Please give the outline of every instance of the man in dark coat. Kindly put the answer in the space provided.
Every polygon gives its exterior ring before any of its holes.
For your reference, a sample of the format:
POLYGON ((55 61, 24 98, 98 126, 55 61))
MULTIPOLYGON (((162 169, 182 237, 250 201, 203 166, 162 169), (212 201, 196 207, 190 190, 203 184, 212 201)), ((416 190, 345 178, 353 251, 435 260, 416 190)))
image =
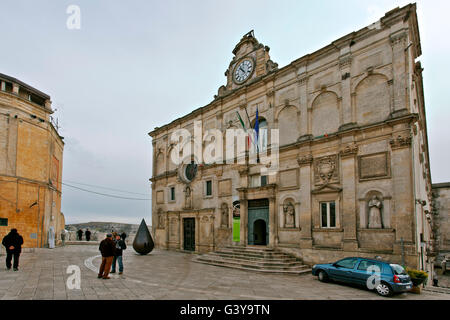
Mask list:
POLYGON ((78 240, 81 241, 82 240, 82 236, 83 232, 80 228, 77 232, 78 236, 78 240))
POLYGON ((18 234, 17 229, 11 229, 10 233, 4 237, 2 241, 2 245, 5 246, 7 254, 6 259, 6 266, 9 271, 11 268, 11 261, 14 256, 14 260, 13 267, 14 271, 18 271, 19 258, 21 251, 21 247, 23 243, 23 237, 18 234))
POLYGON ((123 268, 122 251, 126 249, 126 245, 124 241, 121 237, 120 235, 116 235, 115 244, 115 254, 112 263, 112 268, 111 273, 115 273, 116 271, 116 262, 118 263, 119 267, 119 275, 123 274, 123 268))
POLYGON ((114 256, 115 252, 115 243, 112 238, 112 234, 107 234, 105 239, 101 241, 99 248, 100 251, 102 256, 102 262, 99 271, 98 278, 109 279, 110 279, 109 274, 114 256))
POLYGON ((85 232, 86 241, 90 241, 91 232, 90 232, 88 228, 85 232))

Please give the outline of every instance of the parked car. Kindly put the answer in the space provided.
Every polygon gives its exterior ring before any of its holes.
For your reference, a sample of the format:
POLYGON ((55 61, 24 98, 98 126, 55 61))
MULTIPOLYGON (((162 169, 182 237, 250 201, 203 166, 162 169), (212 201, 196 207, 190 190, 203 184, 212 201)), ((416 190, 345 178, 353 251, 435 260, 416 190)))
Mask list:
POLYGON ((317 277, 320 281, 325 282, 331 280, 364 286, 371 290, 376 290, 379 295, 384 296, 390 296, 396 293, 408 292, 412 287, 411 279, 402 266, 388 262, 372 259, 356 257, 348 257, 334 263, 326 264, 318 264, 313 266, 312 270, 312 274, 317 277))

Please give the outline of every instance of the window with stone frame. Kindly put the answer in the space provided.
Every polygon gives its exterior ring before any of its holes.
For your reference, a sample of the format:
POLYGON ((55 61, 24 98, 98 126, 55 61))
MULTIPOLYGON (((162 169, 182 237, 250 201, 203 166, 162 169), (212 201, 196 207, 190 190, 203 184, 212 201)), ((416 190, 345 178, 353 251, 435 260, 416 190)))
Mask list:
POLYGON ((206 181, 205 182, 205 196, 212 196, 212 180, 208 180, 206 181))
POLYGON ((175 198, 175 187, 170 187, 169 197, 169 201, 173 201, 177 200, 175 198))
POLYGON ((320 202, 320 206, 321 228, 336 228, 336 205, 334 201, 330 201, 328 202, 320 202))

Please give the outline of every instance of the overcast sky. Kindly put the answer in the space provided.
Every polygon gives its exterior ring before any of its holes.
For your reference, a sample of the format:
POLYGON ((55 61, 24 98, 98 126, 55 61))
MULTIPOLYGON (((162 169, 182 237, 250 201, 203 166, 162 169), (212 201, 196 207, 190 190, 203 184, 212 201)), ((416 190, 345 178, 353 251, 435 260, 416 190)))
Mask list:
MULTIPOLYGON (((59 132, 64 138, 63 181, 92 191, 134 198, 151 198, 150 182, 152 161, 151 139, 147 134, 152 130, 209 103, 220 86, 226 83, 224 73, 233 56, 231 51, 243 35, 254 28, 257 40, 271 48, 271 58, 282 67, 302 56, 312 52, 349 33, 360 29, 376 21, 394 7, 406 5, 409 1, 365 1, 361 0, 329 1, 275 1, 191 0, 165 1, 28 0, 0 0, 0 26, 1 34, 0 57, 0 72, 17 78, 50 95, 61 127, 59 132), (81 10, 81 30, 69 30, 65 23, 69 16, 66 12, 69 5, 78 5, 81 10), (127 193, 74 183, 81 183, 133 192, 127 193)), ((424 82, 433 183, 450 181, 449 148, 450 124, 450 110, 449 97, 445 93, 448 89, 450 20, 447 15, 450 5, 449 0, 418 1, 418 15, 423 56, 419 58, 424 68, 424 82)), ((151 224, 151 202, 114 199, 63 186, 62 209, 68 223, 95 221, 108 221, 138 223, 143 217, 151 224)))

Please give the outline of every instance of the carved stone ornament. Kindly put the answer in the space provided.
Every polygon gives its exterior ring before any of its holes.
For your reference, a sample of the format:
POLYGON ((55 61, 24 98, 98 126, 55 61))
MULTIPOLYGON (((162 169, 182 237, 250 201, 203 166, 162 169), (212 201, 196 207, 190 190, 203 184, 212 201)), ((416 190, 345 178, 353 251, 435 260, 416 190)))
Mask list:
POLYGON ((330 183, 334 183, 339 181, 338 176, 338 166, 337 155, 333 155, 324 157, 315 160, 315 185, 326 185, 330 183))
POLYGON ((347 68, 345 67, 350 67, 352 61, 352 57, 350 56, 346 56, 342 58, 339 61, 339 65, 340 69, 347 68))
POLYGON ((303 156, 298 158, 297 161, 300 166, 304 165, 308 165, 312 163, 313 161, 313 156, 311 154, 307 154, 309 155, 303 156))
POLYGON ((163 228, 164 228, 165 219, 164 214, 161 208, 159 208, 158 211, 158 228, 162 229, 163 228))
POLYGON ((409 136, 404 136, 398 135, 397 138, 393 138, 389 140, 392 149, 394 149, 408 147, 411 145, 412 138, 409 134, 409 136))
POLYGON ((390 36, 390 41, 392 46, 398 44, 405 43, 407 38, 407 36, 406 32, 403 32, 393 35, 390 36))
POLYGON ((305 85, 307 83, 308 77, 309 76, 303 75, 299 76, 297 76, 297 80, 300 86, 301 85, 305 85))
POLYGON ((238 168, 239 175, 242 176, 248 175, 249 171, 249 168, 246 166, 238 168))
POLYGON ((355 144, 351 144, 346 146, 340 151, 340 155, 345 157, 346 156, 356 155, 358 152, 358 146, 355 144))

